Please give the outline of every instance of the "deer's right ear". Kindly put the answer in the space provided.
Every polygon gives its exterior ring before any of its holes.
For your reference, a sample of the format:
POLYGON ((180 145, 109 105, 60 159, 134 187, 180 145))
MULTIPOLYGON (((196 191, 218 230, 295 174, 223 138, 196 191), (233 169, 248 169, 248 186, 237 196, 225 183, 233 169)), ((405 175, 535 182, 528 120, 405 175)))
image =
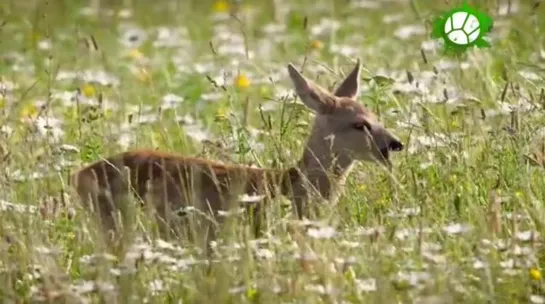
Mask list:
POLYGON ((325 113, 329 111, 331 107, 335 103, 329 102, 327 94, 321 90, 315 85, 308 81, 290 62, 287 67, 289 75, 291 79, 297 94, 303 103, 308 107, 318 113, 325 113))

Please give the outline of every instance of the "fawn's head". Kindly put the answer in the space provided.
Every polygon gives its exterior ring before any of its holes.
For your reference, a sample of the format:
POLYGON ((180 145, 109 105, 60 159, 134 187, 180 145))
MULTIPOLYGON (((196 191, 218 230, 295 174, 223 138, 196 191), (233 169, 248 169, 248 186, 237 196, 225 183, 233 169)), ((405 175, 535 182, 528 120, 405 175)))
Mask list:
POLYGON ((404 147, 397 137, 385 128, 378 120, 375 114, 357 101, 359 95, 360 79, 360 58, 355 67, 333 93, 329 92, 313 82, 307 79, 290 63, 287 68, 296 92, 299 97, 305 105, 316 113, 314 124, 315 130, 319 130, 320 134, 333 138, 331 145, 332 152, 336 154, 346 154, 357 160, 376 161, 390 167, 389 151, 401 151, 404 147))

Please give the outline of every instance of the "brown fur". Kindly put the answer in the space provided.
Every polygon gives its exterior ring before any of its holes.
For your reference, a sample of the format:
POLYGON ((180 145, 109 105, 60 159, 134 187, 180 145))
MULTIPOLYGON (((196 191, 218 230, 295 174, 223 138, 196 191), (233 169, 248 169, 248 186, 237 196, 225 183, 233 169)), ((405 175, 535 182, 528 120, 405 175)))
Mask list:
MULTIPOLYGON (((383 127, 372 112, 357 102, 359 87, 360 64, 358 59, 357 65, 333 94, 303 77, 290 63, 288 71, 296 91, 302 102, 317 114, 301 159, 296 166, 284 171, 222 164, 203 159, 187 157, 170 153, 150 150, 140 150, 125 152, 93 163, 72 175, 72 184, 86 205, 97 210, 106 229, 114 228, 116 211, 124 212, 123 200, 131 192, 157 209, 158 220, 166 223, 162 229, 168 230, 175 210, 192 205, 198 210, 215 216, 219 210, 228 210, 237 202, 238 194, 262 194, 271 198, 279 194, 289 197, 293 202, 295 211, 300 218, 308 214, 306 204, 311 196, 316 196, 335 202, 339 195, 344 180, 357 160, 373 161, 391 167, 388 150, 402 150, 403 146, 398 139, 383 127)), ((254 215, 260 219, 261 203, 254 206, 254 215)), ((259 230, 259 219, 255 228, 259 230)))

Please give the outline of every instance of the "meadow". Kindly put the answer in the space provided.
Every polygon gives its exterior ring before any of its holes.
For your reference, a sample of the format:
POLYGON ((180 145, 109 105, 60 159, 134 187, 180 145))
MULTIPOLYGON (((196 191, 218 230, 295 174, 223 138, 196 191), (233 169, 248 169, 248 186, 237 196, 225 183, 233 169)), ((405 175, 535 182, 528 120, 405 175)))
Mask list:
POLYGON ((462 1, 384 0, 149 1, 135 0, 113 1, 26 1, 4 0, 0 2, 0 296, 4 303, 533 303, 545 303, 543 236, 545 225, 545 5, 539 1, 475 0, 494 20, 488 48, 473 48, 457 56, 444 54, 442 42, 430 38, 432 18, 462 1), (362 101, 407 145, 403 152, 392 154, 393 170, 389 172, 373 163, 359 163, 346 182, 344 194, 337 205, 322 204, 322 217, 298 222, 286 198, 278 198, 268 208, 268 231, 261 239, 252 239, 237 210, 222 215, 234 221, 213 245, 217 252, 211 260, 204 259, 197 249, 183 242, 160 240, 153 219, 135 207, 137 233, 128 252, 113 256, 98 239, 96 225, 84 211, 68 182, 68 175, 89 162, 133 148, 160 149, 224 162, 285 169, 299 160, 313 115, 295 97, 285 68, 290 61, 318 84, 330 89, 352 68, 357 56, 362 59, 362 101))

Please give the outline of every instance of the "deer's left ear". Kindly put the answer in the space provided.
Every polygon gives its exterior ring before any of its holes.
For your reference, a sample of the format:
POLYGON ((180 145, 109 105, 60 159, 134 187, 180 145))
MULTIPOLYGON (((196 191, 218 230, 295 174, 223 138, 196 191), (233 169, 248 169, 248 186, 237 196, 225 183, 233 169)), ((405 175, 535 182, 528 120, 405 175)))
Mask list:
POLYGON ((360 62, 360 58, 357 58, 356 66, 353 69, 346 77, 344 80, 335 91, 334 95, 338 97, 346 97, 354 99, 358 97, 359 93, 360 83, 360 75, 361 69, 360 62))
POLYGON ((306 106, 317 113, 324 114, 330 113, 335 110, 337 104, 336 101, 336 97, 322 88, 318 85, 307 79, 290 63, 287 67, 289 75, 291 79, 297 94, 306 106))

